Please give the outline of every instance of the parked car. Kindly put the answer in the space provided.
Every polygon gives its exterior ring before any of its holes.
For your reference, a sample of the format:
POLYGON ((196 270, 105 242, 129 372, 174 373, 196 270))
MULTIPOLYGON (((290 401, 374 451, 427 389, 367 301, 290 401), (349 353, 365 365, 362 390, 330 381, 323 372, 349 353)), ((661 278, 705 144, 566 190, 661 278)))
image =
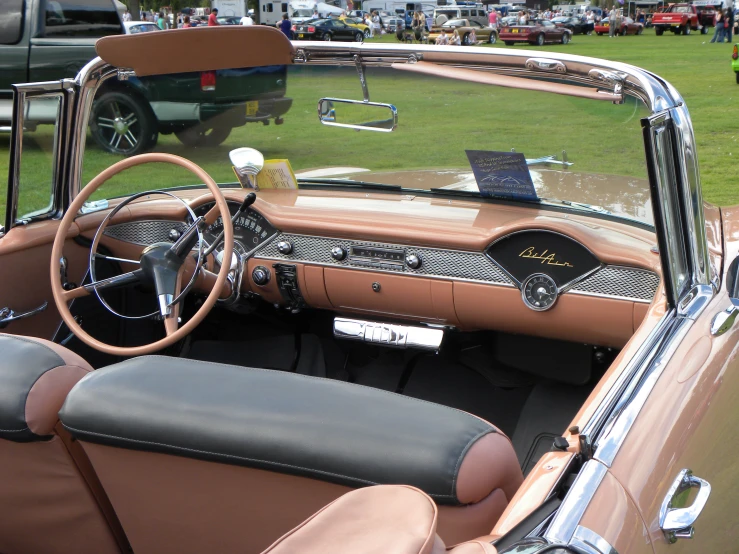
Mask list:
POLYGON ((241 17, 229 16, 220 16, 216 18, 220 25, 239 25, 241 17))
POLYGON ((364 40, 364 31, 355 27, 351 26, 339 19, 317 19, 296 26, 296 40, 348 41, 361 42, 364 40))
MULTIPOLYGON (((627 35, 642 35, 644 26, 640 23, 639 23, 628 17, 621 17, 619 29, 615 31, 615 34, 620 36, 627 35)), ((595 25, 594 29, 597 35, 601 36, 601 35, 610 33, 610 18, 605 18, 600 23, 595 25)))
POLYGON ((402 18, 398 17, 389 17, 381 19, 386 33, 395 33, 398 29, 399 24, 401 29, 405 28, 404 22, 402 18))
POLYGON ((363 20, 359 18, 347 17, 343 17, 339 19, 351 27, 358 29, 363 33, 365 38, 369 38, 371 34, 371 31, 368 25, 364 24, 363 20))
MULTIPOLYGON (((233 128, 248 123, 282 122, 291 102, 285 95, 285 67, 271 72, 196 73, 180 78, 170 77, 159 79, 145 77, 107 83, 98 90, 93 106, 90 128, 91 134, 100 148, 112 153, 130 155, 142 153, 154 146, 160 134, 173 134, 184 143, 203 146, 214 146, 224 142, 233 128), (186 101, 172 92, 179 87, 186 87, 190 94, 186 101), (244 85, 244 81, 253 81, 252 85, 244 85), (238 88, 243 97, 233 91, 238 88)), ((17 28, 8 27, 17 35, 9 44, 0 44, 0 126, 9 129, 12 116, 12 84, 35 80, 52 80, 82 68, 95 54, 93 36, 120 33, 123 29, 127 34, 160 31, 156 24, 148 22, 121 22, 114 4, 109 0, 89 0, 88 9, 80 12, 74 3, 56 1, 42 32, 36 18, 29 16, 35 10, 40 10, 44 0, 19 4, 25 11, 16 16, 17 28), (79 24, 81 13, 89 18, 88 25, 79 24), (45 37, 54 40, 35 40, 45 37)), ((25 122, 28 129, 55 123, 55 111, 38 110, 25 122)))
POLYGON ((556 26, 567 28, 571 31, 573 35, 580 34, 589 34, 593 29, 591 24, 589 24, 580 17, 564 16, 556 17, 551 20, 556 26))
MULTIPOLYGON (((734 553, 735 447, 739 442, 739 207, 714 207, 702 198, 699 153, 687 104, 669 81, 627 63, 527 49, 404 47, 391 43, 292 43, 274 27, 252 27, 112 36, 97 41, 98 57, 75 76, 17 87, 4 224, 0 238, 0 551, 40 553, 318 554, 419 553, 577 554, 734 553), (90 91, 133 73, 166 81, 190 73, 195 59, 205 73, 286 68, 299 116, 276 132, 243 135, 227 149, 208 152, 172 142, 148 156, 101 155, 89 146, 90 91), (52 98, 60 119, 36 145, 25 124, 36 103, 52 98), (238 42, 263 46, 218 56, 238 42)), ((189 81, 168 91, 190 96, 189 81)))
POLYGON ((489 44, 493 44, 497 42, 497 32, 488 26, 484 26, 477 22, 464 19, 454 19, 446 22, 440 27, 433 27, 429 35, 429 42, 434 42, 439 36, 442 29, 449 34, 456 29, 461 38, 463 45, 469 45, 471 33, 474 31, 477 42, 485 42, 489 44))
POLYGON ((125 33, 128 34, 133 34, 145 32, 152 32, 162 30, 154 23, 149 22, 133 21, 123 22, 125 33))
POLYGON ((704 35, 708 32, 708 28, 713 27, 715 23, 715 19, 718 11, 722 9, 723 3, 718 2, 714 5, 696 6, 696 9, 698 17, 698 21, 701 27, 701 31, 705 27, 707 31, 703 31, 704 35))
POLYGON ((532 20, 526 25, 514 24, 502 27, 499 33, 499 38, 508 46, 523 42, 539 46, 549 43, 559 43, 566 44, 570 42, 572 35, 572 31, 566 28, 557 26, 549 20, 543 19, 538 20, 532 20))
POLYGON ((708 28, 702 25, 699 21, 698 14, 695 6, 685 3, 673 4, 663 11, 655 13, 652 18, 652 25, 655 29, 656 35, 660 36, 667 30, 671 31, 675 34, 681 34, 688 35, 694 30, 699 30, 703 34, 708 33, 708 28))

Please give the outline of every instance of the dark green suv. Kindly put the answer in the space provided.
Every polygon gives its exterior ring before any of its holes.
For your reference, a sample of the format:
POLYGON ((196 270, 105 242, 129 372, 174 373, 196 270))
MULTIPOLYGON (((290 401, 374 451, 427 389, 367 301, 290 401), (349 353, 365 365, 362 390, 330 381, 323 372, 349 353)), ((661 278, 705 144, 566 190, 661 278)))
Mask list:
MULTIPOLYGON (((286 97, 286 67, 278 66, 268 68, 180 74, 167 76, 108 80, 97 93, 90 124, 93 137, 98 145, 109 152, 133 156, 154 147, 160 133, 173 134, 187 146, 214 146, 224 141, 233 128, 252 122, 280 124, 292 101, 286 97)), ((9 131, 12 119, 12 84, 73 78, 83 66, 96 56, 94 46, 98 37, 125 32, 113 0, 3 0, 0 21, 0 132, 9 131)), ((53 124, 56 119, 56 110, 39 111, 26 118, 26 127, 32 130, 37 124, 53 124)), ((180 30, 193 34, 195 40, 199 29, 180 30)), ((152 55, 176 55, 176 53, 153 53, 152 55)))

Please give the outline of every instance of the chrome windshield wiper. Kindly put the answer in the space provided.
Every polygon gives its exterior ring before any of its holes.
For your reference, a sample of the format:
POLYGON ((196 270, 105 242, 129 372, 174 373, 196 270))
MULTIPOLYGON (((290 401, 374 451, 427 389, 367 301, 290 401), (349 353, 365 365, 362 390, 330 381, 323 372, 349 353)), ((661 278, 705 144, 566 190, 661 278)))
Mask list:
POLYGON ((369 183, 361 181, 357 181, 346 179, 324 178, 304 178, 302 179, 298 179, 298 185, 301 186, 305 185, 310 186, 337 186, 361 189, 370 190, 395 191, 400 191, 404 190, 402 186, 386 184, 378 183, 369 183))
POLYGON ((580 208, 603 214, 613 215, 613 213, 601 206, 584 203, 573 201, 542 198, 543 201, 552 202, 556 202, 573 207, 580 208))

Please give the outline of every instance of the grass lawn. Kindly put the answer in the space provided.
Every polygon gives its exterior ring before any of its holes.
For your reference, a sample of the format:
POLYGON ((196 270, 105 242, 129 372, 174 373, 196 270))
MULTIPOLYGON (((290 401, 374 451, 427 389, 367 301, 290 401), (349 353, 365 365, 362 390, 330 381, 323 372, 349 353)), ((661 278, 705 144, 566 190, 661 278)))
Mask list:
MULTIPOLYGON (((374 170, 467 167, 464 149, 509 150, 513 148, 530 156, 558 154, 564 149, 576 166, 572 169, 644 177, 643 151, 639 141, 638 118, 644 114, 632 107, 546 94, 546 103, 534 109, 526 106, 542 98, 541 94, 406 75, 384 69, 367 77, 372 100, 390 102, 399 107, 399 128, 394 134, 360 133, 321 126, 316 122, 315 105, 319 96, 362 98, 357 76, 350 67, 332 76, 313 74, 309 68, 300 79, 288 78, 288 95, 295 101, 282 126, 250 124, 234 130, 225 143, 217 148, 195 149, 185 148, 173 135, 160 136, 156 150, 183 155, 202 165, 218 181, 234 181, 226 154, 234 147, 251 146, 260 149, 267 158, 289 158, 295 169, 337 165, 370 168, 374 170)), ((739 92, 730 64, 731 44, 709 44, 710 35, 675 36, 670 33, 658 38, 651 29, 643 35, 615 38, 577 35, 569 45, 545 46, 542 50, 560 51, 620 61, 643 67, 666 78, 681 92, 690 109, 696 134, 704 193, 708 201, 722 205, 739 204, 739 191, 731 178, 733 154, 739 155, 733 96, 739 92)), ((50 126, 28 134, 23 152, 21 213, 45 206, 50 188, 49 155, 52 132, 50 126)), ((192 178, 170 166, 150 166, 130 171, 106 186, 103 196, 190 183, 192 178)), ((84 183, 120 158, 89 145, 84 159, 84 183)), ((8 136, 0 136, 0 175, 8 174, 8 136)), ((395 36, 385 36, 372 41, 395 42, 395 36)), ((526 46, 508 47, 501 44, 479 48, 531 48, 526 46)), ((5 190, 0 193, 0 212, 4 211, 5 190)))

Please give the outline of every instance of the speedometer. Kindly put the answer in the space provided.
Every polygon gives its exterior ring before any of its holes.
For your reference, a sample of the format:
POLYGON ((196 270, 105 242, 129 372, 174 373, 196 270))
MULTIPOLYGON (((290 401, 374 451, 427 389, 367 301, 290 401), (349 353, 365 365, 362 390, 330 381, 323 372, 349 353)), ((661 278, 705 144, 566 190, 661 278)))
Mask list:
MULTIPOLYGON (((246 213, 242 213, 236 220, 233 225, 234 230, 235 248, 243 254, 250 252, 274 235, 276 230, 262 215, 250 208, 246 213)), ((207 243, 211 244, 223 231, 223 220, 220 216, 216 221, 205 229, 203 234, 207 243)), ((214 204, 208 204, 197 210, 198 215, 204 215, 214 204)), ((230 213, 235 215, 240 205, 229 202, 230 213)))

